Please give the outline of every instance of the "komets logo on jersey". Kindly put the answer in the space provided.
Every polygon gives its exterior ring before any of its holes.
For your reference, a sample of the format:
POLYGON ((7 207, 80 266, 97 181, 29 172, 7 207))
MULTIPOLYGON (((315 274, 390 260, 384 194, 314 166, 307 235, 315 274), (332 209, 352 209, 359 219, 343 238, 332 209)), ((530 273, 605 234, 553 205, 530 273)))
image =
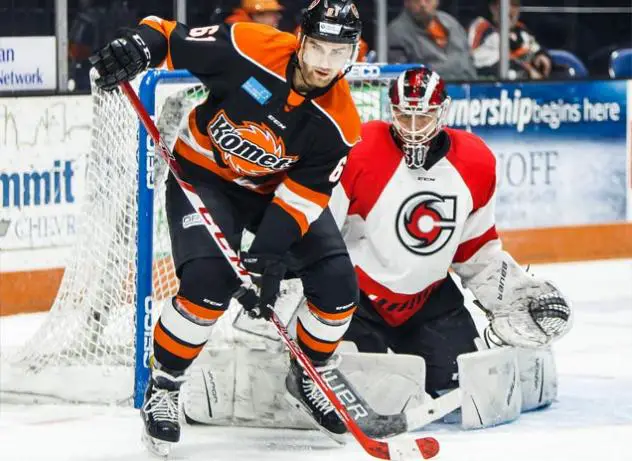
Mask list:
POLYGON ((246 121, 239 125, 230 120, 222 109, 211 121, 208 126, 208 130, 211 140, 221 156, 223 161, 234 171, 239 174, 249 176, 261 176, 276 173, 288 169, 298 161, 298 156, 286 155, 284 140, 275 134, 269 127, 264 124, 246 121))
POLYGON ((421 255, 431 255, 442 249, 454 233, 456 222, 456 206, 457 200, 455 196, 442 196, 429 192, 422 192, 409 197, 402 205, 398 211, 396 219, 396 233, 401 243, 411 252, 421 255))

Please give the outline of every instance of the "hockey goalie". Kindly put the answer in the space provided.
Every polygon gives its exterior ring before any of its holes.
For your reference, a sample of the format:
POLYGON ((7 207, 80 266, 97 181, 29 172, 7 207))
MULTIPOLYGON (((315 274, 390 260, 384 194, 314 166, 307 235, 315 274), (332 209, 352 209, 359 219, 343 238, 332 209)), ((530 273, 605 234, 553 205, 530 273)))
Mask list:
MULTIPOLYGON (((439 74, 421 66, 402 73, 389 87, 392 122, 374 121, 362 125, 362 141, 352 149, 329 206, 343 234, 358 280, 361 301, 342 342, 356 352, 338 355, 338 367, 349 383, 338 382, 333 374, 328 382, 368 433, 380 438, 419 428, 432 421, 460 422, 464 429, 482 428, 513 421, 523 412, 548 406, 556 396, 557 378, 550 344, 568 332, 571 324, 571 304, 551 282, 535 278, 522 269, 502 247, 495 225, 496 168, 494 155, 480 138, 465 131, 445 128, 450 99, 439 74), (459 280, 488 318, 480 336, 459 285, 459 280)), ((287 427, 309 427, 308 423, 283 402, 283 381, 288 357, 266 346, 274 337, 259 328, 262 349, 228 353, 206 352, 191 378, 183 407, 189 422, 216 424, 242 424, 287 427)), ((292 327, 302 321, 286 301, 284 314, 292 327)), ((306 307, 300 301, 292 304, 298 313, 306 307)))

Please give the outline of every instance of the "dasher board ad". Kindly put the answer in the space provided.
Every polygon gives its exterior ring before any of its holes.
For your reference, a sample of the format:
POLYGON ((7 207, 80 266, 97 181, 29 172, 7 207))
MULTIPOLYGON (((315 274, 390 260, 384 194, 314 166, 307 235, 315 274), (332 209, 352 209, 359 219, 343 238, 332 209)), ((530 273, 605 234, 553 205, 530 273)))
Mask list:
POLYGON ((453 99, 449 117, 449 126, 467 129, 482 137, 496 155, 498 180, 496 217, 499 227, 505 229, 579 225, 626 221, 628 155, 626 147, 627 95, 625 81, 450 85, 449 92, 453 99))
POLYGON ((0 94, 15 91, 30 91, 51 90, 56 88, 57 67, 56 54, 56 38, 52 36, 32 37, 0 37, 0 94))
POLYGON ((75 242, 78 234, 80 206, 84 199, 85 181, 85 160, 90 148, 92 105, 90 96, 0 98, 0 271, 28 270, 52 267, 62 267, 68 250, 75 242), (51 255, 54 251, 58 255, 45 261, 36 256, 40 254, 51 255), (25 259, 25 251, 32 252, 25 259))

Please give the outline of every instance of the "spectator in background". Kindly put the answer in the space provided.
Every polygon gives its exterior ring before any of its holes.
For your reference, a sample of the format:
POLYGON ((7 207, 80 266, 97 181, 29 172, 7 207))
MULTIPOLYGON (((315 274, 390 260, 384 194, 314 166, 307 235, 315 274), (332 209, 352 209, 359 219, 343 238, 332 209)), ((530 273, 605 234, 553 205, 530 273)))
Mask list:
POLYGON ((388 25, 388 62, 393 63, 420 63, 435 69, 445 80, 462 80, 473 79, 477 77, 467 41, 466 32, 456 19, 448 14, 438 10, 439 0, 404 0, 404 10, 388 25))
POLYGON ((68 34, 69 86, 69 90, 86 90, 90 89, 89 73, 91 66, 87 58, 105 42, 112 40, 120 28, 130 27, 136 24, 139 19, 137 11, 129 7, 127 0, 119 0, 107 2, 98 2, 94 0, 79 0, 77 12, 71 23, 68 34))
POLYGON ((277 28, 282 15, 283 6, 279 4, 277 0, 241 0, 240 8, 235 9, 231 15, 224 22, 230 24, 238 22, 254 22, 268 25, 277 28))
POLYGON ((73 19, 70 26, 68 35, 69 51, 68 49, 69 65, 69 83, 70 89, 86 90, 90 88, 89 77, 90 64, 88 58, 97 47, 105 41, 103 34, 105 33, 103 21, 106 12, 104 8, 96 6, 92 0, 79 0, 78 13, 73 19))
POLYGON ((367 55, 369 51, 369 48, 367 42, 361 37, 359 41, 359 45, 358 54, 356 61, 357 62, 363 62, 367 61, 367 55))
MULTIPOLYGON (((531 32, 526 28, 524 24, 518 21, 520 13, 520 0, 511 0, 509 16, 510 20, 510 79, 520 78, 541 79, 546 78, 550 75, 552 68, 552 61, 545 49, 539 44, 531 32)), ((488 18, 480 17, 476 18, 470 26, 468 33, 468 40, 474 59, 474 63, 480 76, 497 77, 499 68, 500 44, 499 24, 500 20, 500 0, 489 0, 489 8, 490 14, 488 18)))

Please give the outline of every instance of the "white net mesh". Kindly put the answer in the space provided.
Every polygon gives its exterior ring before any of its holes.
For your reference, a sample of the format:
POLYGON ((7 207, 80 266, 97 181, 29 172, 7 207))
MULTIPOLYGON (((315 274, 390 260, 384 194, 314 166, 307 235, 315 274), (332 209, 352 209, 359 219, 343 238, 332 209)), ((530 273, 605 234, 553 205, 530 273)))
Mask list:
MULTIPOLYGON (((93 88, 93 105, 92 145, 87 163, 86 194, 79 224, 77 243, 66 269, 58 295, 45 321, 37 332, 21 349, 2 356, 0 383, 3 398, 37 401, 55 399, 74 402, 128 403, 133 395, 137 251, 138 163, 138 121, 135 112, 121 93, 105 93, 93 88)), ((170 245, 163 202, 166 167, 162 161, 156 161, 155 179, 153 262, 153 318, 157 319, 161 304, 175 293, 178 284, 170 256, 170 245)), ((158 126, 167 143, 173 143, 181 118, 207 94, 200 86, 166 83, 157 86, 158 126)), ((386 113, 386 80, 352 82, 354 98, 364 119, 378 118, 386 113)), ((208 347, 229 347, 237 342, 261 346, 261 337, 237 330, 232 325, 238 311, 238 305, 234 303, 214 328, 208 347)), ((300 298, 300 283, 292 282, 285 285, 279 309, 291 312, 300 298)), ((240 318, 244 328, 261 331, 261 324, 253 325, 240 318)))

